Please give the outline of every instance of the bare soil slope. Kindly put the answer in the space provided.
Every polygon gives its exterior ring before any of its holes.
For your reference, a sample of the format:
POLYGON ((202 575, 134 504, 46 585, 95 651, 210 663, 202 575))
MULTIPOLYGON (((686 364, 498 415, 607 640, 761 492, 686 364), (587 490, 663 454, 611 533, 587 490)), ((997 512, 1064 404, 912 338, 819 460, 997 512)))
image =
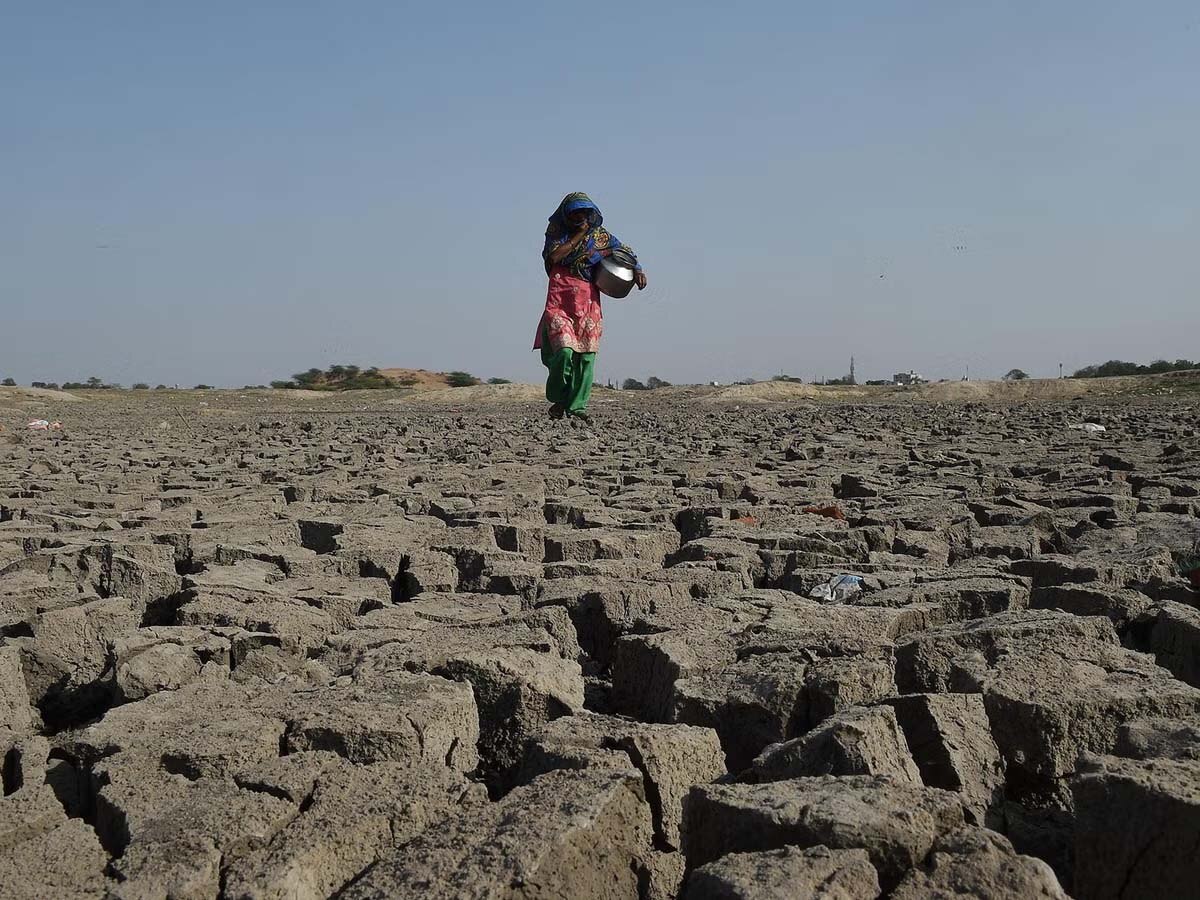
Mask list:
POLYGON ((448 373, 442 372, 433 372, 422 369, 396 368, 385 368, 380 370, 381 374, 398 383, 411 381, 411 384, 404 384, 403 386, 422 391, 444 389, 448 387, 448 373))

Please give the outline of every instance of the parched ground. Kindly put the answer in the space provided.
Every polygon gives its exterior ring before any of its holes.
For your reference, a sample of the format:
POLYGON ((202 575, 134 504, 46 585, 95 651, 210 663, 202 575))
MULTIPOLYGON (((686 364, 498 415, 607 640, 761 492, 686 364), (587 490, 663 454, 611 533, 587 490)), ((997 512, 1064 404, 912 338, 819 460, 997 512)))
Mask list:
POLYGON ((1200 537, 1200 445, 1195 394, 1119 395, 1092 387, 1075 399, 1038 387, 829 393, 808 386, 595 393, 593 427, 547 420, 535 387, 502 385, 412 400, 399 392, 84 392, 75 396, 0 390, 0 891, 11 897, 671 898, 1186 897, 1200 881, 1200 595, 1183 574, 1200 537), (61 431, 27 431, 31 418, 62 422, 61 431))

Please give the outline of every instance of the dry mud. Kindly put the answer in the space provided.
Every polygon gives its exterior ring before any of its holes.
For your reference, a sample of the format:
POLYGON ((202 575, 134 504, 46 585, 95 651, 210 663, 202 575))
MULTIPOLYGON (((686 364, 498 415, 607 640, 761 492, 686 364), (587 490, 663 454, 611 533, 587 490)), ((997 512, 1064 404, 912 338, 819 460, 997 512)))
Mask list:
POLYGON ((1119 898, 1192 896, 1200 879, 1200 597, 1181 573, 1200 535, 1200 450, 1195 405, 1176 399, 1025 404, 881 403, 721 405, 682 391, 654 397, 596 393, 594 428, 552 421, 516 387, 454 406, 248 392, 87 394, 84 399, 8 393, 0 417, 0 892, 7 897, 921 898, 954 896, 1119 898), (830 601, 812 592, 842 573, 861 576, 861 590, 830 601), (33 416, 63 422, 62 431, 25 432, 33 416), (1106 426, 1098 435, 1069 428, 1086 420, 1106 426))

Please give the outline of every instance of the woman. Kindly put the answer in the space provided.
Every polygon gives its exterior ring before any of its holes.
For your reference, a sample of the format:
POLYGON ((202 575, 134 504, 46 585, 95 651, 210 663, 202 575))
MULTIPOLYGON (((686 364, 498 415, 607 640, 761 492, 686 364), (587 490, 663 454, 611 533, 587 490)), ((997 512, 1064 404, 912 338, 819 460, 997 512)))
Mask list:
MULTIPOLYGON (((602 314, 599 290, 592 280, 593 267, 604 257, 621 248, 632 256, 632 250, 602 227, 603 215, 586 194, 576 192, 567 195, 549 220, 542 254, 549 282, 545 308, 534 344, 549 372, 546 389, 552 419, 566 415, 590 422, 586 409, 592 386, 595 358, 602 333, 602 314)), ((646 287, 647 279, 638 264, 635 270, 635 281, 640 291, 646 287)))

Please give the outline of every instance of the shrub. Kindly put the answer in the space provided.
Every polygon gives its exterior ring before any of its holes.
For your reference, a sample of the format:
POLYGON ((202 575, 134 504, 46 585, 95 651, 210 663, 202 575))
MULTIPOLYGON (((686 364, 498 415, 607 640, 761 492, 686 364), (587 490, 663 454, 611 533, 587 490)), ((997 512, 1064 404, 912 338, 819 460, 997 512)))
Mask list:
POLYGON ((278 389, 301 388, 313 390, 338 391, 391 388, 395 383, 383 375, 376 366, 364 369, 356 365, 346 365, 336 364, 323 371, 314 367, 304 372, 296 373, 291 380, 271 381, 271 387, 278 389))
POLYGON ((123 386, 119 383, 104 383, 98 376, 92 376, 85 382, 79 382, 67 381, 63 382, 63 389, 68 390, 76 390, 80 389, 95 390, 121 390, 123 386))
POLYGON ((324 378, 324 373, 319 369, 314 367, 304 372, 293 375, 294 381, 303 387, 309 387, 318 385, 324 378))
POLYGON ((487 383, 493 385, 505 384, 509 384, 512 382, 508 379, 498 377, 488 378, 487 383))
POLYGON ((622 388, 625 390, 648 390, 647 386, 640 381, 632 378, 628 378, 623 381, 622 388))
POLYGON ((480 383, 479 379, 469 373, 460 371, 452 371, 445 378, 450 387, 465 387, 477 385, 480 383))
POLYGON ((4 386, 16 386, 16 382, 13 378, 9 377, 4 379, 0 383, 4 386))
POLYGON ((656 376, 652 376, 647 380, 646 385, 647 389, 653 390, 661 388, 670 387, 672 383, 661 379, 656 376))
POLYGON ((1089 378, 1145 374, 1159 374, 1170 372, 1200 369, 1200 363, 1185 359, 1177 359, 1174 363, 1164 360, 1155 360, 1149 366, 1118 360, 1110 360, 1102 364, 1087 366, 1075 371, 1071 377, 1076 378, 1089 378))
POLYGON ((211 385, 203 384, 197 384, 194 388, 194 390, 211 390, 213 389, 211 385))
POLYGON ((1003 376, 1003 380, 1008 381, 1014 381, 1025 380, 1030 377, 1027 373, 1020 369, 1014 368, 1003 376))
POLYGON ((132 387, 133 390, 149 390, 149 383, 139 382, 133 384, 132 387))

